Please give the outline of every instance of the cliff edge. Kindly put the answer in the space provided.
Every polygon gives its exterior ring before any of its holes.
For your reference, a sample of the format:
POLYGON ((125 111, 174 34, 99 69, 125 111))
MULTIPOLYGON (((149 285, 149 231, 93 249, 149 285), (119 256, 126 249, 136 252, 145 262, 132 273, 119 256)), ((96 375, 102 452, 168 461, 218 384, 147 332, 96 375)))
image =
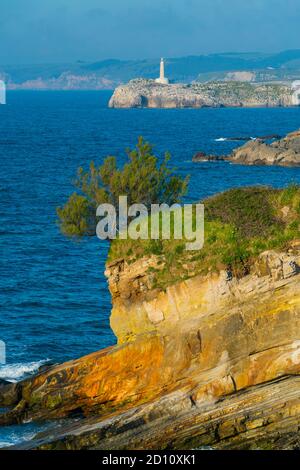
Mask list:
MULTIPOLYGON (((298 430, 300 423, 300 260, 299 213, 300 189, 292 187, 283 191, 254 189, 252 200, 250 189, 230 194, 234 201, 239 194, 240 209, 234 208, 249 244, 242 259, 241 246, 237 247, 238 259, 224 257, 222 266, 215 257, 216 240, 208 226, 206 243, 211 247, 198 259, 187 258, 175 248, 178 262, 182 262, 179 272, 170 273, 167 252, 142 256, 131 252, 131 256, 114 257, 129 248, 121 244, 111 253, 106 272, 113 303, 111 325, 118 338, 118 345, 52 368, 18 384, 9 384, 0 386, 0 406, 10 407, 9 411, 0 416, 0 424, 5 425, 32 420, 56 419, 77 416, 78 420, 45 432, 15 449, 190 449, 209 445, 215 448, 238 449, 291 449, 300 447, 298 430), (257 199, 260 208, 262 194, 266 205, 272 203, 270 210, 274 217, 268 241, 275 248, 266 250, 252 226, 255 219, 264 239, 271 220, 266 215, 262 225, 261 214, 253 204, 257 199), (214 269, 204 270, 206 255, 214 269), (275 242, 273 230, 278 222, 280 229, 275 242), (245 205, 245 213, 240 212, 245 205)), ((225 225, 218 225, 230 215, 230 208, 219 215, 219 207, 228 201, 228 192, 207 201, 208 221, 224 233, 225 225)))

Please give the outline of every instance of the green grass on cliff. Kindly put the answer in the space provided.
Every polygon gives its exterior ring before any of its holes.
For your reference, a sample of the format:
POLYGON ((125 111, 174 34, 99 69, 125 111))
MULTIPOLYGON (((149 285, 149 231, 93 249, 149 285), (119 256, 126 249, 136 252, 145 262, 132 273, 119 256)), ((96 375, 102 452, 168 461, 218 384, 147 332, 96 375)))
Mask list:
POLYGON ((276 100, 282 95, 291 94, 290 88, 286 85, 278 83, 264 83, 256 84, 240 81, 225 81, 221 82, 215 81, 216 82, 198 83, 191 85, 200 92, 205 93, 209 92, 215 99, 221 101, 225 99, 232 99, 234 98, 239 101, 248 100, 258 100, 263 102, 271 100, 271 101, 276 100))
POLYGON ((160 258, 161 268, 155 270, 155 286, 163 288, 172 283, 197 275, 228 268, 238 277, 246 274, 259 254, 266 250, 273 249, 278 251, 287 249, 291 241, 300 237, 300 186, 291 185, 281 191, 267 187, 249 187, 230 190, 207 199, 203 202, 205 206, 205 240, 204 247, 197 251, 185 251, 185 240, 114 240, 111 245, 108 261, 112 261, 118 258, 125 258, 131 263, 144 256, 154 254, 160 258))

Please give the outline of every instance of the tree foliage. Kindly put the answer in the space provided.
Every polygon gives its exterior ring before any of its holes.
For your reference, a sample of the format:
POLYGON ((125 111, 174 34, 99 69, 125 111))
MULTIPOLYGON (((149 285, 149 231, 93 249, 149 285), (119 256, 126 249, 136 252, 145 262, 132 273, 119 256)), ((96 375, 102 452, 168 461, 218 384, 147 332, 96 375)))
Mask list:
POLYGON ((153 147, 140 136, 136 148, 127 151, 128 160, 122 168, 118 168, 116 157, 108 156, 101 165, 97 167, 94 162, 91 162, 88 170, 79 167, 75 185, 78 191, 72 194, 64 206, 57 209, 60 226, 63 233, 67 235, 94 235, 97 222, 96 211, 99 204, 110 203, 117 209, 120 196, 126 195, 128 199, 128 206, 136 203, 143 204, 148 208, 153 204, 165 203, 170 205, 180 202, 187 189, 188 179, 174 174, 174 170, 168 166, 170 155, 166 153, 161 163, 153 153, 153 147))

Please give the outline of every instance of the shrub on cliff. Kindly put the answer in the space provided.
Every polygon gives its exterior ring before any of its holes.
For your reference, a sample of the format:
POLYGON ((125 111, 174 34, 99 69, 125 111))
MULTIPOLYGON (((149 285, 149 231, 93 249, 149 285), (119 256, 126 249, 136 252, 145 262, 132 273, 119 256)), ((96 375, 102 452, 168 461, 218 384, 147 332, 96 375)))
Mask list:
POLYGON ((127 195, 129 206, 136 203, 143 204, 148 208, 153 204, 165 203, 171 205, 179 202, 186 191, 188 180, 174 174, 173 170, 168 165, 170 155, 166 153, 161 163, 153 153, 153 147, 140 137, 135 148, 127 151, 128 160, 122 168, 118 169, 116 158, 112 156, 107 157, 98 168, 92 161, 88 170, 79 167, 77 179, 75 183, 78 192, 72 194, 64 206, 57 209, 61 231, 67 235, 95 235, 96 222, 96 208, 103 203, 110 203, 117 209, 120 196, 127 195))
POLYGON ((208 220, 219 220, 223 223, 233 225, 240 236, 247 239, 258 236, 264 237, 268 237, 274 228, 280 229, 282 223, 277 214, 275 209, 272 205, 272 196, 276 194, 276 190, 271 188, 259 187, 247 187, 245 188, 235 188, 207 199, 205 200, 206 216, 208 220))

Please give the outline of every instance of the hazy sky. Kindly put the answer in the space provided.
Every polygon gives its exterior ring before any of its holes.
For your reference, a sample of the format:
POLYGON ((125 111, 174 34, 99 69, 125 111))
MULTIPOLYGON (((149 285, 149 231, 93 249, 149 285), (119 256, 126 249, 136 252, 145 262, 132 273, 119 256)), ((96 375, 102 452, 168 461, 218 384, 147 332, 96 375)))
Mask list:
POLYGON ((118 58, 122 59, 168 57, 230 51, 275 51, 300 48, 300 0, 295 0, 0 0, 0 64, 13 63, 17 64, 85 60, 99 60, 109 58, 118 58))

